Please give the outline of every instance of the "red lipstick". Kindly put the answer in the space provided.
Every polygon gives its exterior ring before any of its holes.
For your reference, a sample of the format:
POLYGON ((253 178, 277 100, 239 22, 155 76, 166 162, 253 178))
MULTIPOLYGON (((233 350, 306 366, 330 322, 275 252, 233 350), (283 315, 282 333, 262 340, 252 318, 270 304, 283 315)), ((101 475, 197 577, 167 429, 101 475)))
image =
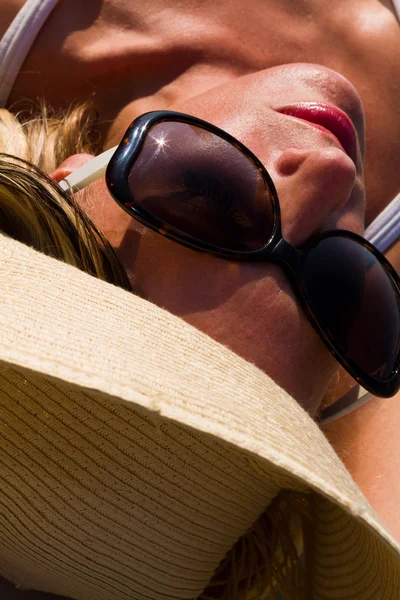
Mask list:
POLYGON ((349 117, 340 109, 332 105, 313 102, 300 102, 293 105, 287 106, 277 109, 277 112, 281 113, 303 120, 328 133, 333 134, 340 144, 346 153, 356 164, 357 158, 357 137, 354 125, 349 117))

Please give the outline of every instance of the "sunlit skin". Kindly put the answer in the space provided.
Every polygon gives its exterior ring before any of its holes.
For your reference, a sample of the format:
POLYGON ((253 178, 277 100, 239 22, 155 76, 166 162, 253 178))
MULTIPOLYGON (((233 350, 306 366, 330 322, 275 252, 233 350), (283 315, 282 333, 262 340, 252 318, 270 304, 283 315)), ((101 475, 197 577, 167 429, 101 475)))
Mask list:
MULTIPOLYGON (((369 223, 400 190, 400 58, 400 28, 390 0, 261 0, 228 2, 220 0, 166 2, 159 0, 140 2, 121 0, 61 1, 39 35, 12 92, 10 103, 18 108, 26 105, 25 99, 44 97, 58 111, 74 101, 94 100, 100 112, 100 146, 107 148, 117 144, 133 118, 150 109, 175 109, 199 116, 229 131, 254 151, 271 173, 281 201, 283 230, 288 240, 298 245, 320 230, 341 227, 362 233, 366 198, 365 223, 369 223), (350 111, 358 134, 359 155, 356 167, 330 137, 308 125, 273 110, 293 101, 329 102, 350 111), (360 108, 354 109, 354 85, 360 95, 365 117, 365 156, 362 168, 363 124, 360 108)), ((190 251, 140 227, 114 204, 101 181, 79 199, 105 232, 128 269, 136 292, 183 318, 265 370, 313 414, 331 383, 330 399, 337 396, 338 367, 303 316, 286 279, 277 267, 235 264, 190 251)), ((395 456, 400 454, 388 425, 400 426, 393 401, 373 403, 328 428, 332 441, 373 505, 400 537, 400 527, 390 497, 398 498, 395 456)), ((22 0, 0 0, 0 35, 22 4, 22 0)), ((72 156, 53 176, 61 179, 90 156, 72 156)), ((350 385, 342 374, 340 388, 344 391, 350 385)))
MULTIPOLYGON (((186 0, 166 3, 162 0, 131 1, 115 0, 99 1, 61 0, 42 30, 16 82, 10 101, 21 107, 21 98, 34 99, 43 96, 56 110, 67 107, 71 101, 93 99, 99 108, 104 146, 111 146, 119 141, 121 119, 126 129, 133 116, 153 109, 168 108, 225 82, 277 65, 306 62, 317 63, 335 70, 351 81, 361 95, 366 117, 366 156, 367 222, 400 190, 400 171, 398 167, 400 119, 400 60, 400 29, 390 0, 338 0, 331 2, 316 0, 260 0, 227 2, 223 0, 186 0)), ((22 4, 24 0, 0 0, 0 35, 22 4)))

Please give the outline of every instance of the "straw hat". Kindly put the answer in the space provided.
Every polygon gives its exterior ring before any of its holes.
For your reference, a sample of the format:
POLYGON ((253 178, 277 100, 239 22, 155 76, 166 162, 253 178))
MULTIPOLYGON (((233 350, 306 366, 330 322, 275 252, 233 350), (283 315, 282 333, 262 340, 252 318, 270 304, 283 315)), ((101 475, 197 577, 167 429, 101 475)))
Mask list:
MULTIPOLYGON (((20 586, 55 593, 79 600, 165 600, 198 598, 229 550, 246 533, 249 550, 262 514, 271 510, 270 525, 282 491, 306 507, 306 599, 393 600, 400 598, 400 548, 371 509, 319 429, 299 405, 262 372, 179 319, 141 299, 0 235, 0 575, 20 586)), ((272 536, 287 528, 296 544, 295 520, 282 521, 272 536)), ((279 559, 271 557, 271 563, 285 559, 282 545, 279 559)), ((242 571, 251 550, 242 554, 242 571)), ((300 589, 290 598, 304 597, 300 589)))

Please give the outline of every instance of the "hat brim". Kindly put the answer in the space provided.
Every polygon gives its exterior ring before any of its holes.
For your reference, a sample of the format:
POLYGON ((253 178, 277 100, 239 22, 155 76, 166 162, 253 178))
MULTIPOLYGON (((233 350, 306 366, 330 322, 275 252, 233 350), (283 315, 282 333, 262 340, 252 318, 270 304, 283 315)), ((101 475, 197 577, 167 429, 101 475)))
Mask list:
MULTIPOLYGON (((226 449, 249 467, 246 477, 257 476, 260 487, 270 485, 272 473, 280 473, 278 486, 311 492, 314 496, 313 566, 309 598, 394 599, 400 588, 400 547, 374 513, 326 439, 309 415, 265 374, 181 320, 142 299, 96 279, 1 235, 0 340, 2 434, 0 445, 0 478, 12 487, 2 486, 0 528, 0 573, 14 581, 42 590, 78 598, 111 598, 107 581, 118 579, 118 597, 145 598, 145 592, 134 592, 135 580, 122 556, 134 551, 122 543, 118 560, 115 547, 94 569, 96 540, 76 539, 85 499, 79 498, 80 505, 73 506, 76 490, 68 486, 69 471, 57 453, 36 458, 37 481, 43 481, 37 472, 49 470, 61 486, 53 493, 67 510, 56 513, 71 526, 72 552, 62 550, 68 531, 58 541, 38 525, 28 532, 26 522, 47 510, 43 493, 41 506, 25 496, 39 493, 29 477, 9 469, 21 459, 16 454, 29 456, 50 430, 54 446, 62 444, 62 432, 69 430, 91 444, 98 433, 90 419, 101 421, 102 440, 119 450, 120 435, 112 422, 113 417, 127 421, 132 414, 132 431, 141 436, 135 417, 157 429, 156 420, 175 426, 177 438, 184 431, 210 452, 208 441, 226 449), (40 395, 51 408, 48 418, 34 403, 40 395), (11 453, 10 428, 18 424, 17 441, 11 453), (21 495, 10 514, 11 494, 17 492, 21 495), (41 559, 32 540, 42 537, 41 559), (87 429, 74 433, 71 418, 87 429), (63 401, 68 402, 69 412, 63 412, 63 401)), ((151 598, 184 597, 196 597, 205 581, 198 577, 198 590, 192 581, 182 597, 164 591, 152 592, 151 598)), ((256 518, 263 501, 249 503, 247 519, 249 524, 256 518)), ((87 503, 87 519, 95 521, 95 513, 101 515, 102 498, 98 507, 87 503)), ((221 535, 229 546, 237 531, 221 535)), ((242 527, 245 534, 246 520, 239 510, 242 527)), ((114 492, 118 498, 121 482, 116 482, 114 492)), ((104 538, 99 556, 107 545, 104 538)), ((266 492, 264 506, 270 501, 266 492)))

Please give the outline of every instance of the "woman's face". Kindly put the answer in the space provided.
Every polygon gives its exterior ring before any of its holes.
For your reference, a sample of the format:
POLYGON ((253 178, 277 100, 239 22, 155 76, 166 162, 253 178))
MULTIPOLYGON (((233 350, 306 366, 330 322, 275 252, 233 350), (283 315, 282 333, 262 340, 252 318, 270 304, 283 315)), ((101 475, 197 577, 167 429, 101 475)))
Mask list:
MULTIPOLYGON (((336 72, 317 66, 304 64, 291 64, 240 77, 169 108, 202 118, 232 134, 257 155, 272 177, 280 200, 283 236, 297 247, 312 236, 328 229, 341 228, 362 233, 364 216, 363 154, 364 144, 364 119, 360 98, 352 85, 336 72), (307 106, 328 105, 347 114, 353 125, 357 142, 353 149, 345 143, 346 151, 334 133, 307 121, 307 106), (290 114, 293 106, 304 108, 303 120, 290 114)), ((338 366, 305 317, 284 274, 278 267, 267 264, 234 263, 188 249, 140 225, 119 208, 111 198, 103 181, 99 180, 81 198, 84 207, 108 237, 131 274, 134 290, 149 300, 182 318, 264 370, 311 412, 315 411, 338 366)), ((113 126, 123 136, 127 115, 122 113, 113 126)))
MULTIPOLYGON (((61 0, 41 31, 13 88, 10 104, 43 96, 56 111, 67 108, 71 102, 93 99, 99 109, 104 147, 118 144, 131 120, 148 110, 167 109, 178 110, 201 117, 229 131, 248 146, 268 168, 277 188, 281 204, 283 233, 293 244, 300 244, 316 232, 337 226, 360 232, 364 216, 364 192, 362 166, 364 134, 361 110, 354 89, 337 73, 341 73, 357 88, 363 103, 366 124, 364 168, 367 224, 381 211, 400 189, 399 149, 400 131, 400 31, 391 0, 251 0, 202 0, 201 5, 195 0, 128 2, 124 0, 61 0), (342 108, 351 118, 358 134, 358 155, 355 163, 345 154, 335 138, 308 123, 278 111, 283 107, 300 102, 320 102, 342 108)), ((135 290, 211 335, 266 371, 313 412, 337 367, 303 316, 284 276, 276 266, 234 264, 186 249, 140 227, 116 206, 101 183, 96 183, 93 192, 82 200, 96 222, 100 225, 131 272, 135 290)), ((12 5, 15 12, 24 3, 20 0, 0 3, 0 26, 12 17, 3 18, 4 8, 12 5)))

